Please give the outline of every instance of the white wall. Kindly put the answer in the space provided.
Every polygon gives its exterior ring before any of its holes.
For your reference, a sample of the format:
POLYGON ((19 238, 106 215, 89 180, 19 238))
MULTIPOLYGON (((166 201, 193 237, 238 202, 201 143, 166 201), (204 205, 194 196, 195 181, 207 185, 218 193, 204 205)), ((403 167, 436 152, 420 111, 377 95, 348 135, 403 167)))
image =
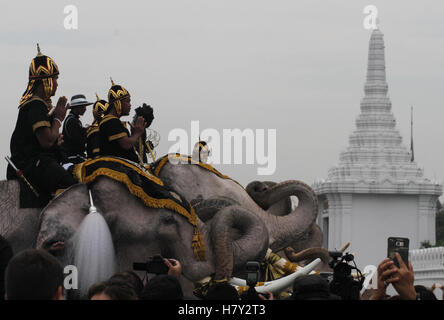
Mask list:
POLYGON ((394 195, 364 195, 354 194, 352 198, 352 223, 350 252, 355 252, 358 266, 363 267, 369 264, 378 265, 387 255, 387 238, 392 236, 401 237, 405 237, 410 239, 410 248, 418 248, 418 196, 394 195))

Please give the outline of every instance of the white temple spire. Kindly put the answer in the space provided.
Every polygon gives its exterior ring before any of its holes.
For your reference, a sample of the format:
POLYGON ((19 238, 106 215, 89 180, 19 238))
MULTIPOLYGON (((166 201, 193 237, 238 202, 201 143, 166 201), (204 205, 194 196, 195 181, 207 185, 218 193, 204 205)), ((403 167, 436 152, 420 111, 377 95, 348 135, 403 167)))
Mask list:
POLYGON ((407 185, 401 189, 407 192, 407 188, 424 188, 433 193, 441 193, 441 185, 431 186, 428 179, 424 177, 423 171, 413 160, 413 143, 410 151, 403 143, 402 138, 396 126, 396 121, 391 109, 391 102, 388 94, 388 85, 386 81, 386 74, 384 37, 380 29, 373 29, 369 43, 367 74, 364 89, 364 96, 361 101, 360 106, 361 112, 356 120, 356 128, 349 138, 349 145, 345 151, 341 152, 338 165, 329 170, 328 177, 322 188, 335 185, 335 189, 347 186, 346 189, 361 190, 360 192, 378 193, 393 192, 400 190, 400 185, 407 185), (392 187, 388 187, 391 183, 392 187))

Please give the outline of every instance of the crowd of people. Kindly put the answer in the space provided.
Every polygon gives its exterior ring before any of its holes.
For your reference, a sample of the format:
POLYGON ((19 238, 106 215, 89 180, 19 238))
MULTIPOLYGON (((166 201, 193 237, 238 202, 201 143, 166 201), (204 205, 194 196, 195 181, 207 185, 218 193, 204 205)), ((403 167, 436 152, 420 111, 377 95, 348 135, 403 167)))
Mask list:
MULTIPOLYGON (((247 300, 277 300, 280 293, 259 293, 252 287, 240 293, 236 287, 225 281, 216 281, 205 290, 205 295, 185 295, 180 280, 182 276, 182 264, 176 259, 164 259, 165 264, 168 268, 168 273, 155 275, 144 281, 134 272, 129 270, 117 273, 105 281, 96 283, 89 288, 87 295, 84 299, 93 300, 228 300, 232 301, 247 300)), ((10 300, 61 300, 66 299, 66 292, 64 288, 64 280, 63 267, 55 257, 43 250, 29 249, 14 255, 6 239, 0 237, 0 298, 10 300)), ((377 290, 366 290, 360 295, 359 300, 438 300, 433 291, 437 288, 441 289, 444 297, 444 287, 436 283, 430 288, 420 285, 414 285, 414 274, 411 264, 405 265, 401 258, 397 254, 399 269, 391 259, 385 259, 379 264, 377 278, 377 290), (397 294, 392 296, 387 295, 387 289, 389 285, 393 286, 397 294)), ((291 292, 284 300, 343 300, 344 296, 337 292, 332 292, 330 282, 320 274, 311 274, 298 277, 294 280, 291 292)))

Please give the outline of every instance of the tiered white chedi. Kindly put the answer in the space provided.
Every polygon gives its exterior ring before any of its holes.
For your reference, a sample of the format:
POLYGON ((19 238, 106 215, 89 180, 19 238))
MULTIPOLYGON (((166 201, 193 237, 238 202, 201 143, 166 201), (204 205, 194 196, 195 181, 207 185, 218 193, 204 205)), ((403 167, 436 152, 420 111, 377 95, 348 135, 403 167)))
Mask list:
POLYGON ((396 128, 396 121, 391 111, 391 102, 388 96, 388 86, 386 80, 384 44, 383 35, 379 29, 375 29, 370 37, 367 76, 364 88, 365 95, 361 102, 361 112, 356 121, 356 130, 350 135, 348 148, 340 154, 339 164, 331 169, 326 180, 314 183, 314 188, 320 199, 319 223, 324 233, 324 246, 331 250, 342 247, 346 242, 351 241, 350 251, 355 253, 358 265, 363 266, 371 264, 376 265, 387 255, 387 238, 391 236, 406 237, 410 239, 410 248, 419 248, 421 241, 428 240, 435 243, 435 212, 436 202, 442 191, 442 184, 428 180, 412 157, 410 150, 402 144, 402 138, 396 128))

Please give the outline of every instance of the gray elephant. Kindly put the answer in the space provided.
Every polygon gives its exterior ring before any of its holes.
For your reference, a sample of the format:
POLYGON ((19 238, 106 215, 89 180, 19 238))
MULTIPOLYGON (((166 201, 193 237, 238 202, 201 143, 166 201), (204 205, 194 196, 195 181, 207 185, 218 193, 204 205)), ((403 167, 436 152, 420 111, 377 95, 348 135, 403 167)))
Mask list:
POLYGON ((25 249, 34 247, 39 226, 39 214, 41 210, 40 208, 20 208, 20 186, 18 180, 4 180, 0 182, 0 234, 10 242, 13 252, 17 253, 25 249))
MULTIPOLYGON (((248 260, 262 261, 265 256, 269 243, 267 229, 262 220, 241 206, 231 205, 216 211, 210 222, 204 223, 198 218, 198 227, 202 235, 206 254, 206 261, 198 261, 192 251, 193 227, 184 217, 168 209, 148 208, 139 199, 134 196, 120 183, 105 177, 99 177, 90 187, 95 205, 104 217, 110 229, 115 250, 117 270, 132 270, 132 262, 143 262, 150 256, 159 253, 166 257, 173 257, 182 262, 184 276, 191 284, 213 274, 215 279, 229 278, 233 275, 240 274, 248 260)), ((42 211, 40 227, 36 247, 47 250, 60 259, 64 265, 72 263, 72 245, 70 241, 89 210, 88 187, 84 184, 78 184, 63 192, 42 211)))
MULTIPOLYGON (((254 181, 249 183, 245 189, 251 198, 263 209, 269 213, 276 216, 283 216, 289 214, 292 209, 292 202, 290 197, 284 198, 276 202, 272 196, 278 183, 270 181, 254 181)), ((327 264, 330 259, 327 250, 321 250, 322 245, 323 233, 319 226, 314 221, 311 227, 306 234, 293 244, 278 253, 280 255, 286 257, 293 262, 298 262, 299 257, 301 256, 296 254, 308 248, 320 248, 317 251, 324 264, 322 269, 328 269, 327 264)))
MULTIPOLYGON (((153 173, 159 177, 164 182, 166 186, 178 192, 187 200, 198 208, 200 202, 203 207, 218 206, 214 202, 215 198, 223 198, 235 201, 242 207, 258 216, 266 225, 270 239, 270 248, 276 253, 290 246, 298 247, 303 241, 308 245, 307 240, 310 233, 317 232, 314 225, 317 215, 318 201, 315 193, 308 185, 296 180, 284 181, 268 189, 266 202, 269 206, 282 201, 287 201, 289 196, 296 196, 299 201, 297 208, 284 215, 276 215, 265 210, 253 200, 243 187, 237 182, 222 175, 209 166, 203 166, 184 162, 172 163, 164 157, 153 166, 153 173)), ((205 210, 201 210, 205 215, 201 219, 206 220, 210 218, 205 210)))

